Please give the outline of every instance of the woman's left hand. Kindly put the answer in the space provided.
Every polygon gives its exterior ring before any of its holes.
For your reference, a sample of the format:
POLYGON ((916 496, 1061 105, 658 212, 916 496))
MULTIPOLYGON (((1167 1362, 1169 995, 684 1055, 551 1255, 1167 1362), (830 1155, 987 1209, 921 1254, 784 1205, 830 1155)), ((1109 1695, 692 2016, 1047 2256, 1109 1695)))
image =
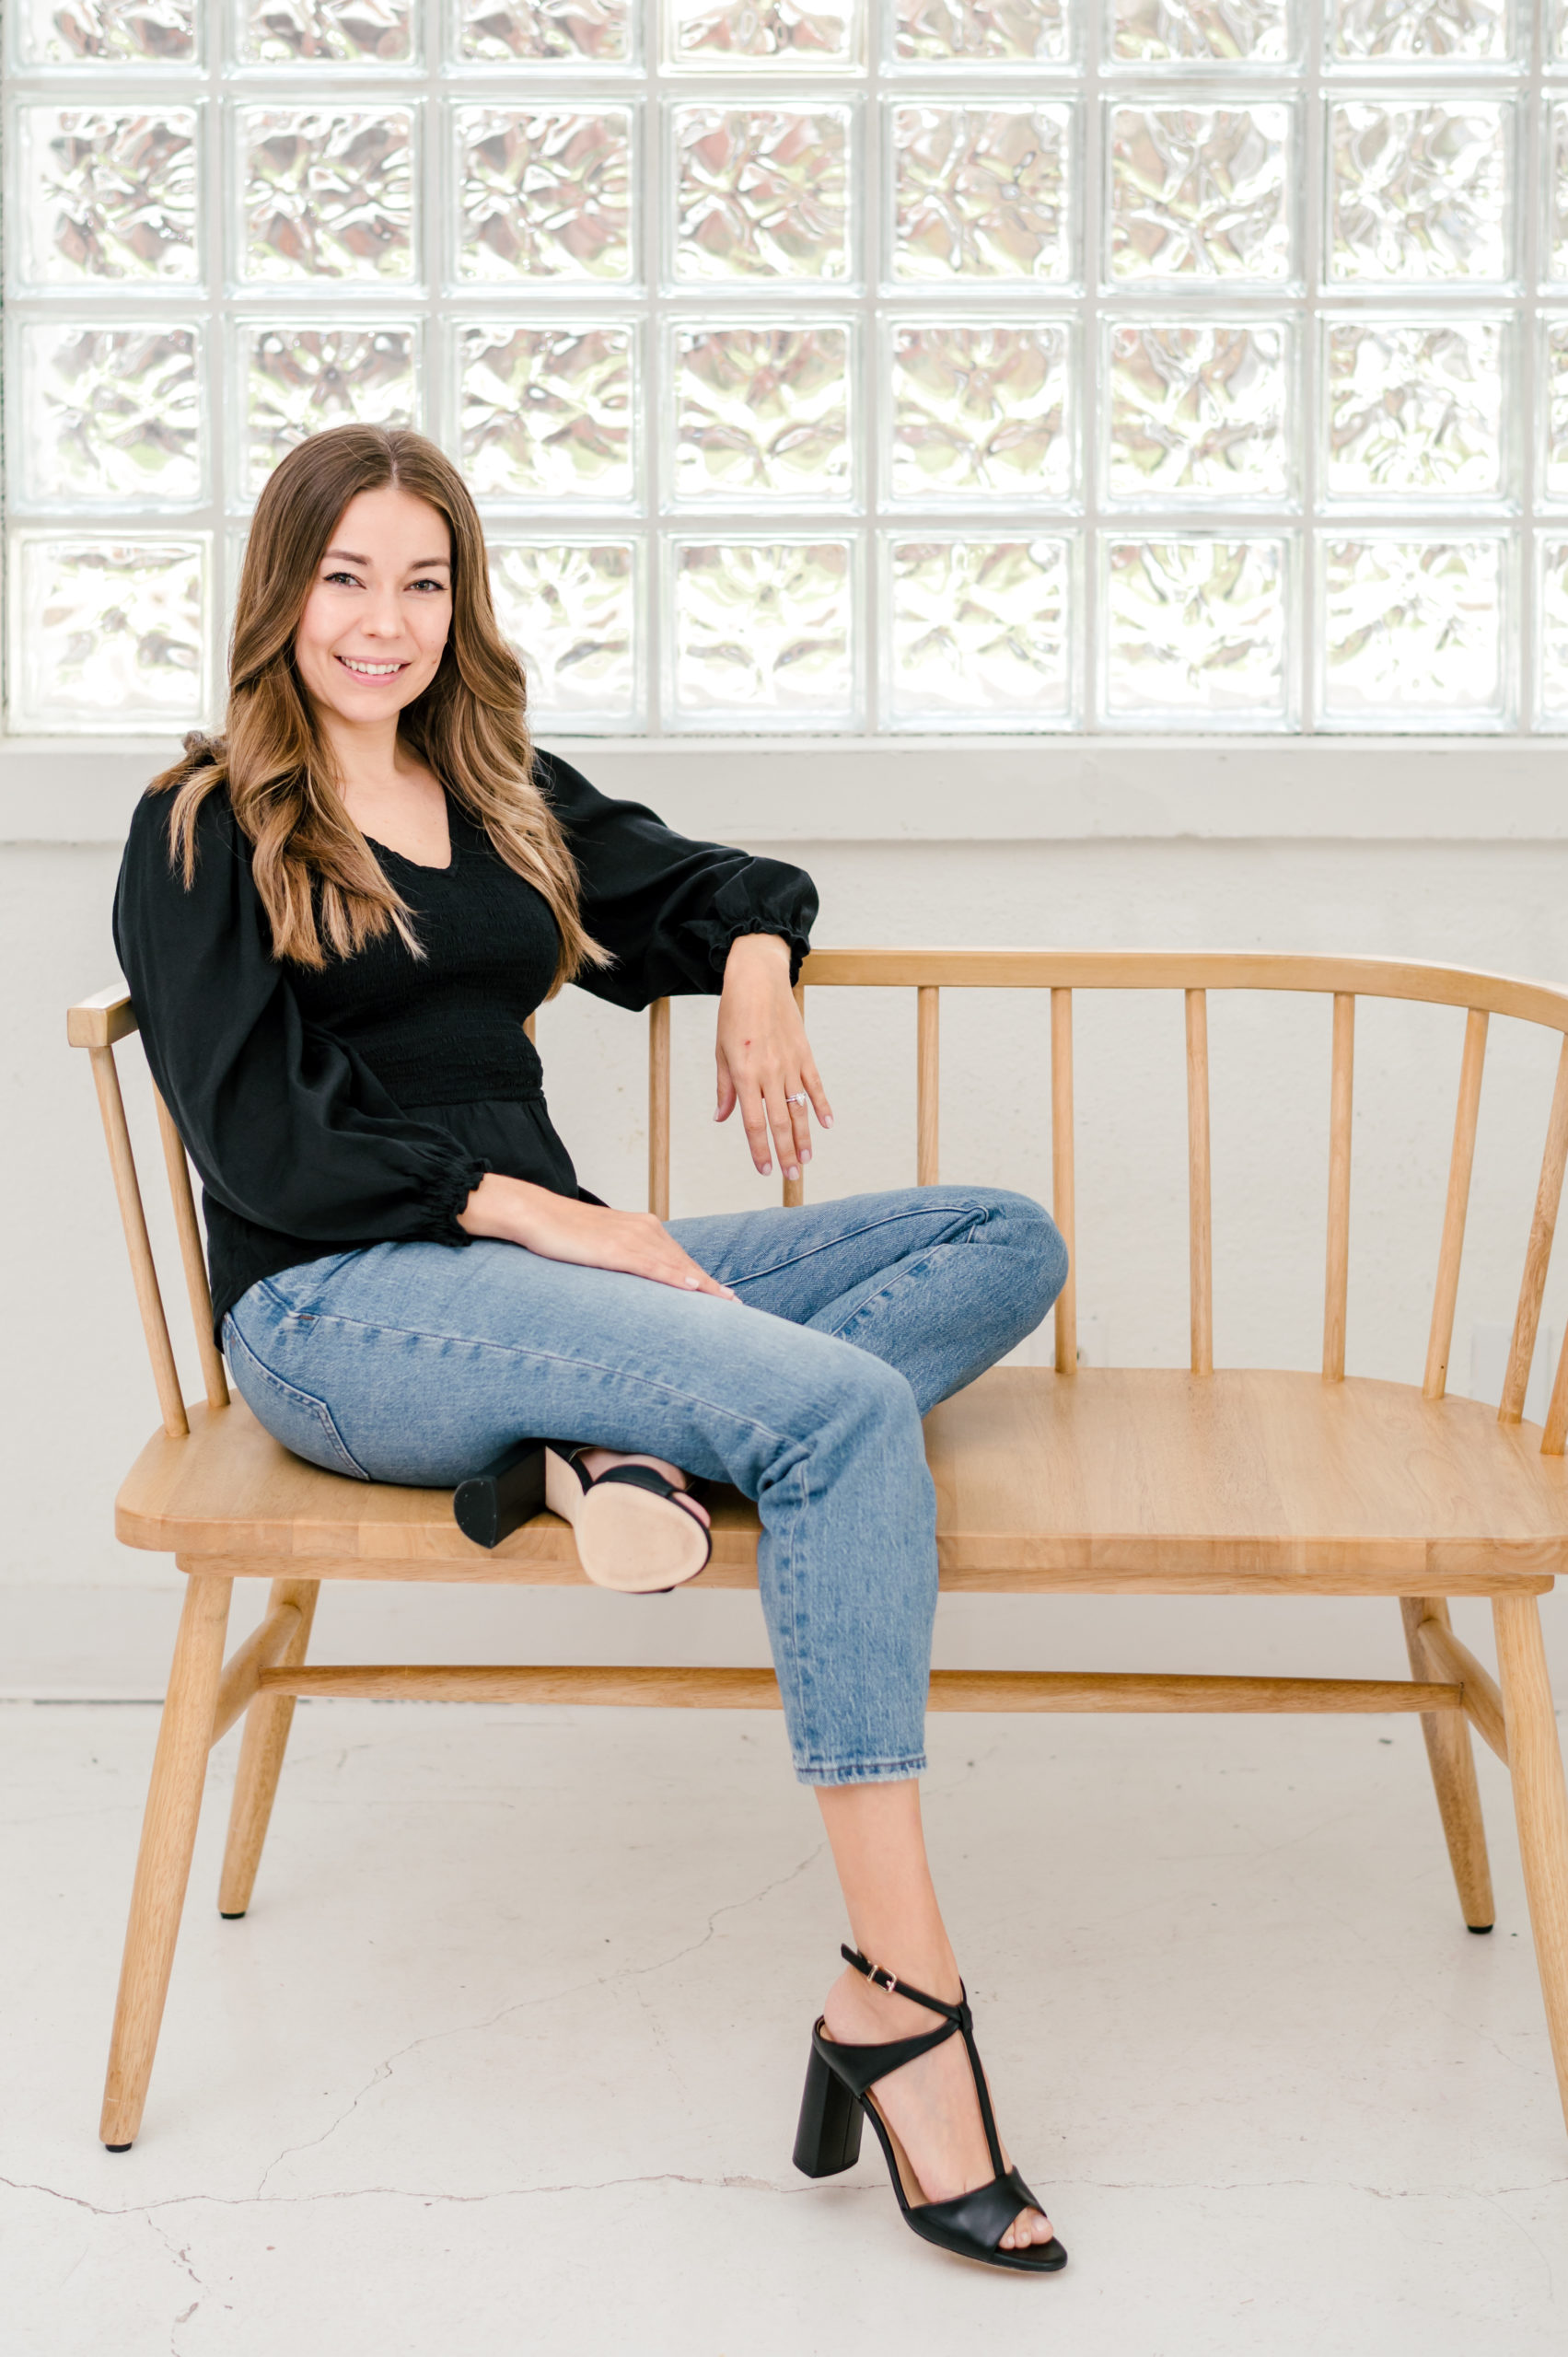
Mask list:
POLYGON ((765 1176, 772 1168, 769 1132, 786 1178, 796 1179, 811 1155, 809 1114, 812 1108, 825 1129, 832 1125, 832 1113, 814 1062, 801 1015, 790 986, 790 947, 780 936, 747 934, 732 943, 726 964, 716 1035, 717 1121, 726 1120, 738 1105, 756 1168, 765 1176))

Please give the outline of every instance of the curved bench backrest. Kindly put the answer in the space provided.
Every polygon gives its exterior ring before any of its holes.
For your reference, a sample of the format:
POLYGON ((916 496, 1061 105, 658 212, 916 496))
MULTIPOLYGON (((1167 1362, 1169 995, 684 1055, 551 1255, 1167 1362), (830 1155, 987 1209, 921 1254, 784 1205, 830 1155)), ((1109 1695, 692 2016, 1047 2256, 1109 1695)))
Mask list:
MULTIPOLYGON (((1490 1018, 1496 1014, 1532 1023, 1562 1038, 1498 1415, 1508 1423, 1523 1416, 1568 1153, 1568 992, 1504 976, 1393 960, 1249 953, 865 949, 816 951, 806 962, 798 988, 912 989, 916 994, 916 1183, 935 1184, 938 1177, 940 993, 945 989, 1031 990, 1050 993, 1053 1213, 1072 1253, 1074 1243, 1073 997, 1077 991, 1180 991, 1186 1003, 1191 1367, 1200 1375, 1214 1368, 1207 993, 1229 990, 1315 993, 1332 999, 1328 1206, 1322 1370, 1327 1380, 1344 1376, 1355 1010, 1358 996, 1411 1001, 1464 1010, 1458 1100, 1423 1389, 1433 1399, 1446 1391, 1490 1018)), ((114 1059, 114 1046, 138 1028, 123 984, 69 1009, 68 1039, 89 1051, 147 1346, 167 1431, 188 1430, 114 1059)), ((210 1297, 186 1152, 168 1111, 154 1091, 175 1224, 209 1406, 224 1407, 229 1399, 223 1362, 212 1336, 210 1297)), ((670 1091, 669 1002, 656 1000, 649 1011, 649 1204, 662 1218, 669 1213, 670 1091)), ((1542 1450, 1562 1454, 1568 1433, 1568 1337, 1564 1341, 1546 1416, 1542 1450)), ((1070 1275, 1054 1312, 1056 1369, 1069 1375, 1076 1369, 1075 1273, 1070 1275)), ((785 1203, 801 1200, 801 1188, 785 1184, 785 1203)))
MULTIPOLYGON (((1343 1379, 1345 1361, 1355 1004, 1358 997, 1411 1001, 1465 1011, 1458 1103, 1423 1388, 1430 1399, 1443 1397, 1447 1378, 1490 1017, 1497 1014, 1530 1023, 1563 1037, 1498 1414, 1504 1422, 1520 1421, 1531 1371, 1568 1148, 1568 992, 1509 977, 1391 959, 1242 952, 879 949, 815 951, 804 964, 798 997, 807 987, 900 989, 916 993, 916 1184, 935 1184, 938 1177, 940 993, 945 989, 1033 990, 1051 993, 1052 1213, 1073 1255, 1074 1244, 1073 1001, 1078 991, 1181 992, 1185 999, 1189 1185, 1191 1366, 1197 1375, 1213 1370, 1213 1296, 1207 994, 1214 990, 1322 994, 1333 1001, 1329 1120, 1329 1178, 1322 1366, 1327 1380, 1343 1379)), ((650 1020, 650 1205, 666 1217, 668 1210, 668 1008, 660 1002, 650 1020)), ((1054 1309, 1057 1372, 1071 1375, 1078 1365, 1074 1270, 1054 1309)), ((1562 1454, 1568 1431, 1568 1342, 1565 1338, 1543 1431, 1542 1449, 1562 1454)), ((784 1202, 799 1202, 801 1190, 785 1185, 784 1202)))

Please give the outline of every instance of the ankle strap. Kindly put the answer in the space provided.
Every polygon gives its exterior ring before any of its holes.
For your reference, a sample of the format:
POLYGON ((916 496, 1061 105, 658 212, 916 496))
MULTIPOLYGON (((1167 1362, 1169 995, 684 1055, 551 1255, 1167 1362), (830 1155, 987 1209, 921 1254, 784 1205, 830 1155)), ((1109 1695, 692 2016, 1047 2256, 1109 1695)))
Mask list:
POLYGON ((966 1998, 961 1994, 959 2004, 954 2005, 939 2000, 900 1980, 889 1969, 871 1964, 861 1952, 841 1944, 841 1954, 843 1959, 876 1986, 916 2003, 958 2026, 963 2027, 969 2011, 966 1998))

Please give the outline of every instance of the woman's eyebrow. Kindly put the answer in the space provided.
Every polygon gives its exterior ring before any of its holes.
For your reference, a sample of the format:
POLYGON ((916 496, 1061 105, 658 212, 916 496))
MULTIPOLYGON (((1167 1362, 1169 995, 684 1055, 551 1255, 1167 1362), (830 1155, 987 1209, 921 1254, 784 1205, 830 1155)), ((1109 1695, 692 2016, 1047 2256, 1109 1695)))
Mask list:
MULTIPOLYGON (((371 563, 367 556, 338 549, 331 549, 325 552, 322 562, 336 559, 365 566, 371 563)), ((412 562, 405 570, 410 571, 426 570, 437 566, 450 569, 450 559, 446 556, 432 556, 412 562)))

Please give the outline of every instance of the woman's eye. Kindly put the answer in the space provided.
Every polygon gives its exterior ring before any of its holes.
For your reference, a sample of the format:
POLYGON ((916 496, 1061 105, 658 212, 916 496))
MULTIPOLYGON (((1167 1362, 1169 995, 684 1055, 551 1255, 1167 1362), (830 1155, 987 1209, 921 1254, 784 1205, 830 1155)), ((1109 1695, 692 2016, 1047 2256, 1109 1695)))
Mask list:
POLYGON ((424 578, 416 581, 411 585, 415 589, 438 593, 444 592, 446 586, 445 583, 435 579, 424 578))
POLYGON ((360 586, 357 577, 347 572, 338 571, 330 574, 323 577, 328 585, 345 584, 355 586, 360 586))

